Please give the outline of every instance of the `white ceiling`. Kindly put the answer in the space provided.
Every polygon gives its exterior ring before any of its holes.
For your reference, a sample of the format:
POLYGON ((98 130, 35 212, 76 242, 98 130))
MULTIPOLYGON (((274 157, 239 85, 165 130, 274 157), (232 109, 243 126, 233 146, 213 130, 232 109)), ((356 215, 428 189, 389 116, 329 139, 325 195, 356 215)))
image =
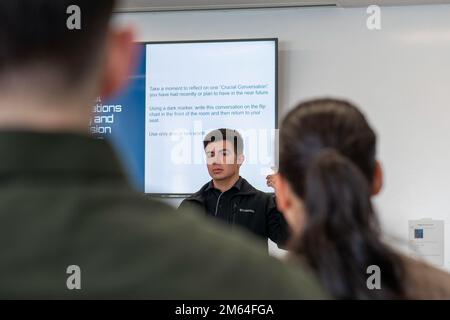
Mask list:
POLYGON ((121 12, 140 11, 157 11, 180 10, 220 9, 256 8, 273 7, 286 7, 309 6, 318 6, 323 5, 347 7, 358 6, 365 6, 374 4, 381 5, 408 5, 431 4, 439 4, 450 3, 450 0, 216 0, 212 1, 208 0, 122 0, 117 11, 121 12))

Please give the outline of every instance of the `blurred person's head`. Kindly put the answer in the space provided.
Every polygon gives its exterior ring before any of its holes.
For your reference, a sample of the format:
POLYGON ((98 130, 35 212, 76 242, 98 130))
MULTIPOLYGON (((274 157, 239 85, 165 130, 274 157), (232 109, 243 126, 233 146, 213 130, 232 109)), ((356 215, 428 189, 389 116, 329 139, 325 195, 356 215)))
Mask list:
POLYGON ((0 3, 0 128, 24 128, 42 130, 51 130, 88 131, 91 110, 97 96, 108 97, 112 95, 123 85, 129 74, 132 64, 134 51, 133 42, 133 32, 128 28, 113 28, 110 23, 116 0, 7 0, 0 3), (72 21, 80 21, 80 29, 72 28, 72 21), (74 10, 75 5, 80 11, 74 10))
POLYGON ((401 296, 403 292, 401 279, 402 269, 393 251, 382 243, 379 224, 371 203, 371 196, 377 194, 382 186, 382 176, 381 167, 376 158, 376 135, 361 112, 353 105, 345 101, 326 99, 302 103, 288 113, 282 124, 280 132, 280 175, 277 181, 277 203, 291 227, 293 234, 291 245, 293 251, 305 257, 308 262, 318 273, 325 287, 337 298, 388 298, 401 296), (368 277, 367 268, 372 265, 376 265, 381 268, 382 290, 368 290, 366 282, 368 277))
POLYGON ((243 148, 243 139, 239 132, 235 130, 222 128, 212 131, 206 135, 203 141, 203 144, 206 156, 208 173, 214 181, 218 181, 227 180, 239 176, 239 171, 241 166, 244 161, 243 148))

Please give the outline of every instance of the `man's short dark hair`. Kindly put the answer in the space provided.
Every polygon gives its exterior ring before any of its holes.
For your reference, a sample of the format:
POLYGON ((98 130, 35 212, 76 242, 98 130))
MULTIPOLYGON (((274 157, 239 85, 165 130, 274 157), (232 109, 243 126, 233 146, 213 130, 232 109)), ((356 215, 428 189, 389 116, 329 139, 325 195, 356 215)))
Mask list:
POLYGON ((211 131, 211 132, 206 135, 203 141, 204 148, 206 149, 207 145, 212 142, 221 141, 227 141, 233 144, 234 151, 236 155, 243 155, 243 139, 241 135, 237 130, 222 128, 211 131))
POLYGON ((0 76, 6 71, 13 71, 19 67, 26 68, 31 65, 37 65, 52 66, 62 73, 68 82, 78 81, 94 63, 98 63, 95 59, 95 55, 106 37, 106 33, 116 0, 0 0, 0 76), (67 26, 67 22, 72 13, 66 13, 71 4, 79 7, 81 11, 81 29, 70 30, 67 26))

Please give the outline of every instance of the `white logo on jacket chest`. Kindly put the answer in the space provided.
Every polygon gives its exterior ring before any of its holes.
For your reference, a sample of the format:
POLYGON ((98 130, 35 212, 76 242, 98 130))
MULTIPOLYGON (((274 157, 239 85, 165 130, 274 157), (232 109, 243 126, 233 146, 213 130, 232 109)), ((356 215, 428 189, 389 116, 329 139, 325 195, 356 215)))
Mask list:
POLYGON ((250 209, 245 209, 239 208, 239 212, 244 213, 253 213, 254 215, 255 211, 256 210, 250 209))

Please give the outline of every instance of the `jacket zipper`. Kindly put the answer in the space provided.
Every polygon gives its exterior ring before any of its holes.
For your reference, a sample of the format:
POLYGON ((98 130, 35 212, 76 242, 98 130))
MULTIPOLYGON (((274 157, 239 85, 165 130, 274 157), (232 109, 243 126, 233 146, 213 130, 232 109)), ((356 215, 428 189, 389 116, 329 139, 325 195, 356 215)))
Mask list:
POLYGON ((215 216, 217 216, 219 203, 221 198, 224 193, 221 193, 218 198, 216 205, 215 214, 215 216))
MULTIPOLYGON (((232 215, 232 225, 235 225, 236 223, 236 211, 237 207, 236 203, 233 204, 232 215)), ((235 195, 229 200, 231 201, 235 196, 235 195)))

